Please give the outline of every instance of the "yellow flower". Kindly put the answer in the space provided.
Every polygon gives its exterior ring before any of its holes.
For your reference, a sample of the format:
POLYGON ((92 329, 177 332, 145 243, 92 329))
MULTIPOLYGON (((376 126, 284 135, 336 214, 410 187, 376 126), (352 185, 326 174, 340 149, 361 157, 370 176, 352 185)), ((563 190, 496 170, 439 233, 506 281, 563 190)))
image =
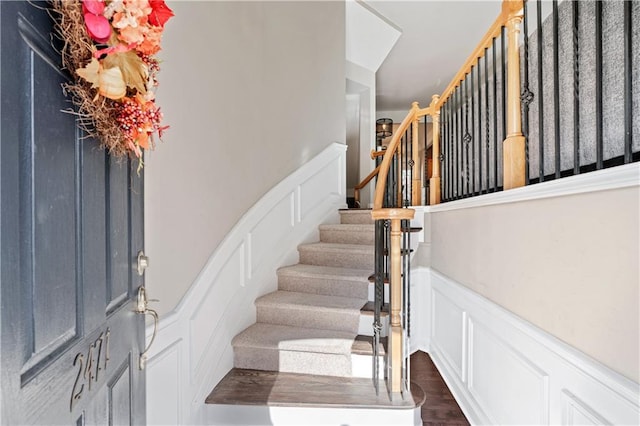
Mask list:
POLYGON ((120 68, 116 67, 104 69, 101 63, 96 58, 92 58, 91 62, 84 67, 76 70, 77 74, 84 79, 92 84, 92 88, 98 88, 98 94, 95 96, 101 95, 110 99, 116 100, 120 99, 126 95, 126 86, 120 68))

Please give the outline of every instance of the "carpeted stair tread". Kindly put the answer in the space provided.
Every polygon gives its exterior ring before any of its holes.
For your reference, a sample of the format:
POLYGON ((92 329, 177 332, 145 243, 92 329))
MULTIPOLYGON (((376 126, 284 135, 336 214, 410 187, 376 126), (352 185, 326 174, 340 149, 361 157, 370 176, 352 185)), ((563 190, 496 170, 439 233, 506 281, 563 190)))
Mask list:
POLYGON ((319 242, 317 243, 303 244, 298 247, 300 258, 300 263, 306 264, 327 266, 340 267, 348 267, 352 268, 373 270, 374 264, 374 245, 350 244, 319 242))
POLYGON ((351 332, 297 327, 284 325, 260 323, 255 323, 233 338, 232 343, 233 348, 246 347, 256 347, 264 350, 270 349, 318 353, 341 354, 350 354, 357 334, 351 332))
POLYGON ((342 225, 343 224, 373 224, 374 222, 371 216, 371 209, 349 209, 345 210, 339 210, 342 225))
POLYGON ((369 269, 341 268, 337 267, 314 265, 297 264, 281 268, 277 271, 278 275, 278 289, 288 291, 339 296, 346 297, 369 298, 368 282, 366 278, 369 269))
POLYGON ((319 225, 320 241, 331 243, 343 243, 352 244, 371 245, 375 243, 375 230, 373 224, 327 224, 327 225, 319 225))
POLYGON ((316 294, 285 291, 277 291, 266 295, 256 300, 257 321, 266 323, 279 324, 312 328, 321 328, 354 332, 358 332, 360 321, 360 308, 367 299, 359 298, 354 298, 316 294))

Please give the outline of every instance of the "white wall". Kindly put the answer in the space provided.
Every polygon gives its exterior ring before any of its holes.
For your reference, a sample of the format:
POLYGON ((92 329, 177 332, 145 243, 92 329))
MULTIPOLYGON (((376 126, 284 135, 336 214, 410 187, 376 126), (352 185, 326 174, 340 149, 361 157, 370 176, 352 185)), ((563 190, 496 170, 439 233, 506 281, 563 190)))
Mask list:
MULTIPOLYGON (((359 98, 359 140, 360 138, 358 168, 357 172, 358 176, 358 183, 372 171, 375 166, 374 162, 370 157, 370 153, 371 149, 375 148, 375 115, 375 94, 376 90, 375 79, 375 72, 367 69, 354 63, 347 61, 346 66, 347 88, 347 92, 351 94, 357 94, 359 98)), ((368 186, 361 190, 360 202, 362 207, 367 207, 372 199, 374 184, 373 180, 368 186)))
POLYGON ((517 194, 577 183, 578 187, 589 188, 589 179, 595 183, 606 182, 612 175, 628 173, 625 186, 568 195, 510 202, 506 204, 473 205, 472 199, 458 203, 447 203, 431 209, 431 267, 563 341, 637 383, 640 379, 640 219, 640 203, 639 168, 638 163, 498 194, 494 198, 506 197, 513 191, 517 194), (455 208, 468 202, 468 207, 455 208))
POLYGON ((412 349, 428 351, 471 424, 637 424, 640 420, 640 387, 637 376, 639 327, 640 163, 628 165, 502 192, 432 206, 418 207, 418 214, 424 211, 423 234, 412 261, 412 349))
POLYGON ((146 279, 150 297, 160 299, 156 306, 161 316, 173 309, 194 281, 213 252, 241 216, 266 192, 332 142, 345 142, 345 7, 343 2, 213 2, 181 1, 169 3, 176 16, 167 24, 163 39, 163 49, 158 55, 162 61, 158 99, 170 128, 156 150, 148 155, 146 164, 145 207, 145 229, 146 251, 151 259, 146 279))
MULTIPOLYGON (((204 400, 218 382, 233 366, 232 338, 256 320, 254 299, 277 288, 277 268, 297 262, 297 245, 304 242, 317 241, 319 223, 338 223, 338 208, 345 205, 345 144, 334 143, 274 187, 253 206, 231 230, 175 310, 161 319, 157 336, 150 349, 147 367, 147 420, 150 425, 220 424, 208 417, 217 415, 204 405, 204 400)), ((147 343, 151 339, 153 327, 147 326, 147 343)), ((256 423, 269 423, 255 419, 256 423)))

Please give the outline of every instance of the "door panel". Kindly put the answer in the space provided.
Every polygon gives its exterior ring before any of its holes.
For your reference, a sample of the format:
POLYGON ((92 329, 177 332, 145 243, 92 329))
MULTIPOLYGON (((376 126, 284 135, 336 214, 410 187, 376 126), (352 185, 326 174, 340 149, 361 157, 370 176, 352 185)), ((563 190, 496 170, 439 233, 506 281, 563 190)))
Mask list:
POLYGON ((107 289, 108 300, 107 312, 111 312, 120 306, 126 301, 130 294, 129 273, 131 269, 128 239, 129 231, 129 203, 128 196, 129 180, 128 171, 130 167, 129 161, 123 163, 110 158, 109 165, 107 172, 108 178, 107 191, 108 195, 107 218, 108 252, 109 253, 107 289))
POLYGON ((43 4, 0 1, 1 80, 0 131, 0 331, 0 361, 1 365, 0 424, 145 424, 144 372, 138 366, 139 355, 144 346, 144 317, 134 312, 136 290, 145 283, 136 271, 136 255, 143 247, 143 178, 133 171, 130 161, 117 161, 98 148, 95 141, 88 139, 76 128, 74 115, 63 112, 72 106, 62 93, 61 85, 67 77, 59 68, 60 58, 50 44, 51 21, 43 4))

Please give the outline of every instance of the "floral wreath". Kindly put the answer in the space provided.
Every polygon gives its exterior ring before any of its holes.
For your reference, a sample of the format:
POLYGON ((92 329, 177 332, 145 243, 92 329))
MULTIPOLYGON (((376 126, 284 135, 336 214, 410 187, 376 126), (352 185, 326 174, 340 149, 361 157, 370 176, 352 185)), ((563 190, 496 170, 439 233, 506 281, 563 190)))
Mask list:
POLYGON ((168 127, 161 124, 162 114, 155 102, 154 92, 158 85, 157 76, 160 62, 153 56, 161 49, 160 44, 165 24, 174 14, 163 0, 51 0, 52 8, 56 15, 55 24, 56 33, 63 42, 62 55, 62 65, 73 74, 73 80, 63 85, 64 93, 69 94, 78 111, 72 111, 77 117, 78 126, 91 137, 95 137, 109 153, 117 157, 133 157, 138 159, 141 168, 143 151, 154 147, 154 134, 161 138, 163 133, 168 127))

